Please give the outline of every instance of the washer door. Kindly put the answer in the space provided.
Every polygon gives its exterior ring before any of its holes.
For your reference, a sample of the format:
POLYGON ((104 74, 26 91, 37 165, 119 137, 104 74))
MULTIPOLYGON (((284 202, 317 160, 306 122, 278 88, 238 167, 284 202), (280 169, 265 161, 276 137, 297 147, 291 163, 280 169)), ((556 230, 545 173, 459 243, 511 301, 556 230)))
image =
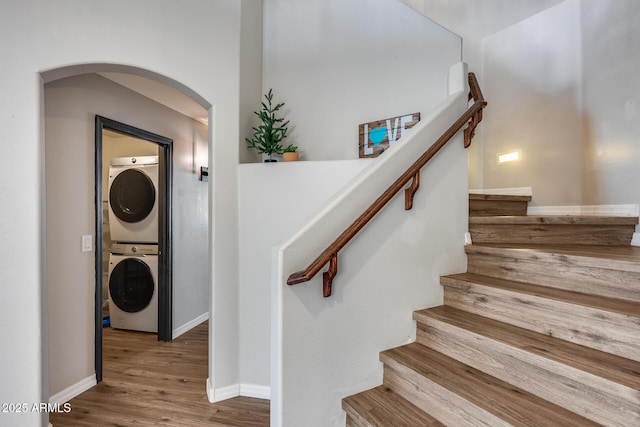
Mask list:
POLYGON ((118 263, 113 269, 109 279, 109 285, 110 297, 112 301, 117 307, 126 312, 131 313, 139 312, 147 307, 152 299, 155 286, 151 270, 146 263, 137 258, 126 258, 118 263))
POLYGON ((130 223, 140 222, 150 214, 155 204, 156 194, 153 182, 149 176, 138 169, 127 169, 116 176, 111 185, 109 192, 109 202, 112 210, 117 217, 123 221, 130 223))

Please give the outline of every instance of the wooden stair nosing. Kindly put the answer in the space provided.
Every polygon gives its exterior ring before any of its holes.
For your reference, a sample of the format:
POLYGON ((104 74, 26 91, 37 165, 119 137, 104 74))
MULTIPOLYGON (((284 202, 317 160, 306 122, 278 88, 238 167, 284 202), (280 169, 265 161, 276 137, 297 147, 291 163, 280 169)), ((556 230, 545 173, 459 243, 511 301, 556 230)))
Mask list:
POLYGON ((493 243, 498 244, 502 243, 511 244, 583 245, 598 246, 625 246, 630 244, 636 227, 632 225, 607 226, 599 225, 568 225, 546 224, 469 224, 469 230, 472 241, 477 244, 493 243))
POLYGON ((543 225, 586 225, 609 226, 634 226, 638 224, 638 217, 606 216, 580 216, 558 215, 529 215, 525 216, 481 216, 469 218, 469 225, 481 225, 543 225))
POLYGON ((443 427, 443 424, 402 397, 386 386, 380 386, 343 399, 343 408, 352 419, 353 425, 360 426, 384 427, 392 425, 396 427, 412 427, 416 426, 433 427, 443 427))
POLYGON ((524 202, 528 202, 532 200, 532 196, 515 195, 495 194, 489 194, 469 193, 469 200, 490 201, 501 201, 524 202))
POLYGON ((559 424, 565 426, 584 426, 596 424, 584 418, 550 402, 427 347, 417 343, 413 343, 383 352, 379 357, 385 365, 385 381, 403 389, 401 393, 421 407, 429 405, 432 411, 443 411, 441 417, 457 416, 463 419, 447 419, 447 425, 461 425, 465 418, 478 417, 477 423, 472 421, 466 425, 487 425, 538 426, 559 424), (442 399, 436 405, 424 402, 432 398, 442 399), (456 404, 452 404, 451 399, 460 399, 456 404), (434 391, 432 383, 438 386, 434 391), (394 376, 403 376, 400 380, 394 376))
POLYGON ((594 421, 608 425, 625 427, 640 419, 640 394, 638 390, 640 363, 601 352, 471 314, 448 307, 438 307, 414 313, 418 322, 417 341, 473 367, 555 403, 594 421))
POLYGON ((445 286, 444 299, 445 305, 498 321, 630 359, 640 361, 640 303, 584 294, 468 273, 455 275, 443 276, 440 282, 445 286))

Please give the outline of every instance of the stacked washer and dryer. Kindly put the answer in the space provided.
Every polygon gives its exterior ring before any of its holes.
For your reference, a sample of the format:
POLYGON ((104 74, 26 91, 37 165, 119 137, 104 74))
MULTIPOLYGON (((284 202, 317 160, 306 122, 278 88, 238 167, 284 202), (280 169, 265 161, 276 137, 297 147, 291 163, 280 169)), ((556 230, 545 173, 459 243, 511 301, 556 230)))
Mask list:
POLYGON ((158 156, 112 158, 109 171, 108 200, 108 212, 112 244, 109 258, 108 279, 110 324, 114 328, 157 333, 158 315, 158 209, 159 194, 158 189, 159 173, 158 156))

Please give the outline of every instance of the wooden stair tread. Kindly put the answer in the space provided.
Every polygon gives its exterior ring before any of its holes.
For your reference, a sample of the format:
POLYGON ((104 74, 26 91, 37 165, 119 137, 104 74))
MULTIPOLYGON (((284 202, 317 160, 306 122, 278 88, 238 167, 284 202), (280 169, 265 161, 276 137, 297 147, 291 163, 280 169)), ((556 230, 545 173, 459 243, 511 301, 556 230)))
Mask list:
POLYGON ((503 224, 524 225, 601 225, 605 226, 610 225, 634 225, 638 224, 638 217, 606 216, 585 216, 563 215, 550 215, 538 216, 528 215, 526 216, 485 216, 469 217, 469 224, 486 224, 499 225, 503 224))
POLYGON ((478 253, 492 255, 499 255, 508 252, 509 257, 524 259, 535 259, 539 261, 546 260, 552 261, 556 258, 563 260, 572 257, 572 265, 579 266, 604 268, 635 272, 640 272, 640 247, 628 246, 609 246, 561 245, 489 244, 473 244, 464 246, 467 253, 478 253))
POLYGON ((528 202, 532 200, 532 196, 510 195, 486 194, 469 193, 469 200, 495 201, 510 201, 519 202, 517 201, 528 202))
POLYGON ((386 351, 381 354, 381 360, 392 368, 397 363, 408 367, 418 374, 464 398, 475 405, 515 426, 545 426, 549 425, 580 426, 598 425, 578 415, 523 390, 513 386, 418 343, 413 343, 386 351))
POLYGON ((353 395, 343 399, 343 409, 356 421, 361 422, 355 425, 363 425, 362 420, 367 425, 383 427, 391 426, 398 427, 432 426, 435 427, 445 426, 443 424, 420 409, 385 386, 380 386, 375 388, 353 395))
POLYGON ((640 390, 640 362, 624 358, 535 332, 476 315, 447 306, 441 306, 414 312, 414 319, 420 322, 423 319, 433 318, 466 330, 504 343, 511 346, 552 360, 633 389, 640 390))
POLYGON ((588 294, 543 286, 493 277, 472 273, 463 273, 447 276, 442 276, 441 281, 442 285, 458 286, 468 283, 473 283, 513 291, 520 293, 541 297, 597 309, 604 310, 638 318, 638 323, 640 327, 640 303, 636 302, 595 295, 588 294))

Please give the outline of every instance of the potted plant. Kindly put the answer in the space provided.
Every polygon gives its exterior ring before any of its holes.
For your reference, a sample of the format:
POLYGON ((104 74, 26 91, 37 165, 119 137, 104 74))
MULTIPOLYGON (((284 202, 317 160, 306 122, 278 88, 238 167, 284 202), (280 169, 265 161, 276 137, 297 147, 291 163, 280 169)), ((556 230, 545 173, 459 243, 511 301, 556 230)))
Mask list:
POLYGON ((272 102, 273 98, 273 92, 271 88, 265 96, 266 102, 261 103, 262 107, 260 111, 253 111, 260 119, 261 123, 257 127, 253 127, 253 138, 245 138, 249 148, 253 148, 259 153, 268 155, 264 162, 275 162, 276 160, 272 158, 272 154, 282 154, 284 149, 281 143, 286 138, 287 134, 289 121, 284 121, 284 118, 275 115, 285 104, 280 102, 274 106, 272 102))
POLYGON ((299 160, 299 156, 297 151, 298 147, 292 144, 284 148, 283 155, 283 159, 285 162, 290 161, 297 161, 299 160))

